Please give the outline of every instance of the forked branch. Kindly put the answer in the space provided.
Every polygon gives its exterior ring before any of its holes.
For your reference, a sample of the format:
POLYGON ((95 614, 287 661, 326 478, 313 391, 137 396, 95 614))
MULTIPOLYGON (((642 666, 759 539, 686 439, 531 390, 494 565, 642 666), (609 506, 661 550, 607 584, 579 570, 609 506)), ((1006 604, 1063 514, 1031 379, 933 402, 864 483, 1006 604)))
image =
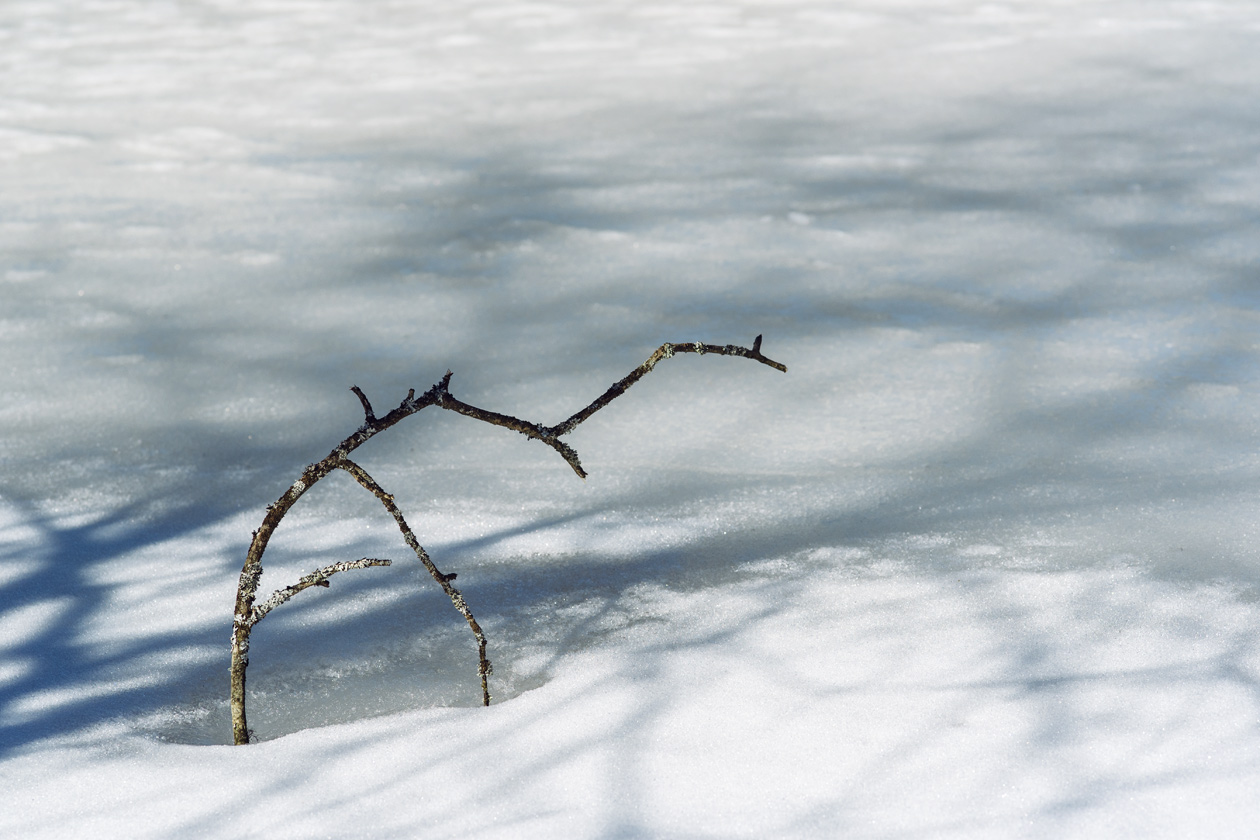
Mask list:
POLYGON ((587 478, 576 450, 560 439, 622 394, 663 360, 682 352, 747 358, 786 373, 786 366, 761 354, 762 336, 758 335, 750 348, 733 345, 715 345, 698 342, 663 344, 644 362, 584 408, 559 423, 548 426, 472 406, 454 397, 450 391, 451 371, 417 399, 413 388, 397 407, 378 418, 368 398, 358 386, 352 387, 364 410, 364 423, 320 461, 310 465, 279 499, 268 507, 261 526, 254 532, 240 576, 233 620, 230 700, 235 744, 248 743, 250 737, 245 714, 245 684, 250 632, 257 621, 298 592, 313 586, 327 586, 330 575, 354 568, 390 565, 388 560, 365 559, 326 566, 302 578, 297 584, 280 589, 257 607, 254 602, 263 570, 262 558, 271 536, 285 515, 308 489, 335 469, 342 469, 380 500, 395 521, 407 543, 470 626, 477 644, 483 705, 491 702, 487 679, 492 670, 486 655, 486 638, 459 590, 450 584, 456 575, 441 573, 423 549, 393 499, 364 469, 349 459, 351 453, 369 439, 432 404, 481 421, 510 429, 552 447, 581 478, 587 478))
POLYGON ((437 387, 436 405, 480 420, 517 431, 532 439, 540 440, 555 449, 566 461, 578 476, 585 479, 587 475, 576 452, 560 439, 623 393, 653 369, 661 360, 673 357, 676 353, 692 353, 742 357, 752 359, 782 372, 787 372, 786 366, 768 358, 760 352, 762 336, 758 334, 751 349, 733 345, 716 345, 697 342, 663 344, 642 364, 608 389, 585 408, 554 426, 545 426, 472 406, 456 399, 449 392, 450 372, 437 387))

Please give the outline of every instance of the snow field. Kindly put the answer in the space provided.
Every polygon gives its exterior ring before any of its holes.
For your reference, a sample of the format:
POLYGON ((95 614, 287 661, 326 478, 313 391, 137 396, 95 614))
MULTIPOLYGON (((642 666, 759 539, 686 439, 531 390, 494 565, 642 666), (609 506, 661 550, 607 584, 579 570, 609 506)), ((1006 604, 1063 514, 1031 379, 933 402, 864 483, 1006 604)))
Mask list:
POLYGON ((467 2, 7 2, 0 12, 0 834, 102 837, 1250 837, 1260 765, 1256 489, 1260 486, 1255 213, 1258 19, 1245 2, 467 2), (582 483, 547 448, 432 408, 365 446, 357 458, 397 498, 424 546, 457 581, 489 635, 496 705, 477 709, 472 639, 373 500, 338 475, 307 494, 267 552, 263 595, 328 562, 379 555, 394 566, 346 573, 270 614, 254 635, 249 711, 261 743, 230 748, 225 676, 230 607, 247 540, 268 502, 363 419, 352 383, 382 412, 454 370, 453 393, 479 406, 549 423, 571 414, 669 340, 750 344, 758 333, 787 376, 737 358, 672 358, 571 436, 591 476, 582 483))

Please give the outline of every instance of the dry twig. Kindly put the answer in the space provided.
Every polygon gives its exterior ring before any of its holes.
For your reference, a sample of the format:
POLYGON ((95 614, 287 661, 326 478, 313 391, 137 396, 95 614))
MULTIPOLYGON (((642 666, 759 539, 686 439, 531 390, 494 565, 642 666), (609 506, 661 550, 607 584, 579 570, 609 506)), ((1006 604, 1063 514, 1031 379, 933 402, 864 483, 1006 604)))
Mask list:
POLYGON ((486 638, 459 590, 450 584, 456 575, 441 573, 418 542, 392 497, 360 466, 347 457, 367 440, 419 411, 432 405, 513 430, 552 447, 583 480, 587 475, 575 450, 560 439, 630 388, 662 360, 683 352, 748 358, 786 373, 787 367, 761 354, 762 336, 758 335, 751 348, 698 343, 664 343, 642 364, 583 409, 556 425, 546 426, 469 405, 450 394, 451 371, 418 399, 413 388, 393 410, 378 418, 366 394, 356 386, 351 387, 363 407, 364 423, 318 463, 311 464, 277 501, 268 507, 261 526, 254 532, 238 584, 231 644, 231 702, 234 743, 245 744, 250 738, 245 709, 245 683, 250 633, 259 620, 298 592, 313 586, 328 586, 328 576, 348 569, 390 565, 390 561, 365 558, 324 567, 277 591, 259 606, 254 603, 263 568, 261 560, 272 534, 285 515, 308 489, 335 469, 342 469, 380 500, 395 521, 407 543, 470 626, 477 643, 483 704, 490 705, 488 678, 492 668, 486 657, 486 638))

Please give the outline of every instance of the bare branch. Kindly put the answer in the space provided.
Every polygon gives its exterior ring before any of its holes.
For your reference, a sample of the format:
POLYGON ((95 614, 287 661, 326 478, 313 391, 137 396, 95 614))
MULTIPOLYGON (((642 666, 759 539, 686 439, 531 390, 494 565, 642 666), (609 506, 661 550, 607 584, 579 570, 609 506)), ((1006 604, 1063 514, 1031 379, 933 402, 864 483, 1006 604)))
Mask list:
POLYGON ((438 406, 490 424, 504 427, 518 432, 531 439, 539 440, 551 447, 567 462, 579 477, 584 479, 588 476, 582 467, 577 452, 561 440, 553 429, 507 415, 485 410, 463 402, 451 395, 445 386, 449 383, 449 373, 437 398, 438 406))
POLYGON ((441 380, 418 398, 412 388, 399 405, 378 419, 366 394, 357 385, 350 388, 362 404, 365 422, 323 459, 306 467, 299 478, 268 508, 261 525, 253 534, 238 584, 231 644, 231 683, 230 700, 235 744, 245 744, 251 739, 245 716, 245 685, 250 631, 263 616, 309 586, 328 586, 328 576, 348 569, 390 564, 381 560, 362 560, 328 566, 302 578, 297 584, 276 591, 262 604, 254 606, 262 570, 262 558, 271 536, 285 515, 308 489, 335 469, 343 469, 380 500, 397 523, 403 537, 470 626, 478 645, 479 667, 484 705, 491 702, 487 680, 492 668, 486 656, 486 639, 460 592, 451 585, 456 575, 440 573, 417 540, 392 498, 361 467, 350 460, 349 455, 369 439, 428 406, 433 405, 518 432, 552 447, 582 479, 587 476, 574 449, 560 439, 623 393, 654 368, 657 363, 680 352, 744 357, 785 372, 786 366, 761 354, 762 335, 757 336, 751 349, 733 345, 714 345, 699 343, 664 343, 643 363, 590 404, 556 426, 547 426, 472 406, 454 397, 449 390, 452 373, 448 370, 441 380))
POLYGON ((247 622, 252 627, 274 608, 286 602, 299 592, 313 586, 329 587, 328 578, 335 573, 355 569, 374 567, 390 566, 393 561, 386 559, 364 558, 356 561, 344 561, 321 568, 303 577, 295 584, 277 590, 263 603, 253 608, 247 622))
POLYGON ((462 595, 450 582, 456 578, 455 574, 444 574, 440 572, 427 553, 419 543, 394 500, 393 496, 385 491, 362 467, 347 458, 338 463, 339 468, 345 470, 362 486, 378 498, 396 522, 405 540, 434 579, 451 600, 455 607, 467 621, 478 645, 479 669, 484 706, 490 705, 490 696, 488 686, 488 676, 493 670, 486 656, 486 638, 462 595))
MULTIPOLYGON (((365 422, 370 424, 375 422, 376 418, 371 404, 369 400, 362 390, 357 386, 352 386, 351 389, 359 399, 364 410, 365 416, 365 422)), ((412 391, 410 395, 414 395, 414 391, 412 391)))
POLYGON ((437 405, 484 422, 514 430, 531 439, 539 440, 554 449, 570 466, 579 477, 585 479, 587 474, 582 466, 577 452, 559 438, 570 433, 581 423, 622 394, 654 368, 659 361, 679 353, 694 353, 744 357, 760 362, 783 372, 787 371, 786 366, 764 356, 760 351, 762 336, 758 334, 751 349, 733 345, 714 345, 697 342, 663 344, 646 361, 585 408, 558 424, 548 427, 508 415, 479 408, 457 399, 449 391, 450 371, 435 389, 437 405))
POLYGON ((762 336, 758 334, 751 349, 733 345, 709 345, 698 342, 688 343, 664 343, 642 364, 625 377, 607 389, 604 394, 583 409, 562 422, 545 430, 558 437, 572 432, 576 427, 622 394, 653 369, 657 363, 678 353, 695 353, 745 357, 758 361, 783 372, 787 371, 786 366, 765 357, 760 351, 762 336))

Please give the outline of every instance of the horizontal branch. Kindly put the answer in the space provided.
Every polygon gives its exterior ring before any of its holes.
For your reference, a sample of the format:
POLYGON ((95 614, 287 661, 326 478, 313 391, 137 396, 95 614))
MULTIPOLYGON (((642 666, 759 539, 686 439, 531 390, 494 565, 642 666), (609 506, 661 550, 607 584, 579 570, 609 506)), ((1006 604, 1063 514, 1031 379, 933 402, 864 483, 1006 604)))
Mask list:
POLYGON ((353 569, 386 566, 390 566, 392 561, 387 559, 363 558, 356 561, 344 561, 321 568, 303 577, 295 584, 276 590, 265 602, 252 608, 248 620, 248 625, 252 627, 274 608, 286 602, 299 592, 314 586, 329 587, 328 577, 336 573, 353 569))
MULTIPOLYGON (((698 342, 663 344, 642 364, 586 407, 555 426, 546 426, 473 406, 457 399, 449 392, 450 372, 427 394, 438 406, 490 424, 504 427, 518 432, 531 439, 538 440, 553 448, 570 466, 579 477, 585 479, 587 475, 575 450, 560 439, 623 393, 655 367, 657 363, 678 353, 708 354, 749 358, 783 372, 788 371, 786 366, 763 355, 760 350, 763 336, 757 335, 751 348, 734 345, 715 345, 698 342)), ((360 395, 366 409, 366 398, 360 395)))
POLYGON ((564 421, 546 430, 558 436, 567 434, 627 390, 655 367, 657 363, 678 353, 691 353, 733 356, 753 359, 783 372, 787 371, 786 366, 770 359, 761 354, 762 335, 755 337, 752 349, 734 345, 714 345, 697 342, 689 343, 664 343, 642 364, 621 380, 611 386, 596 400, 564 421))
POLYGON ((554 449, 571 467, 579 477, 584 479, 588 476, 581 465, 577 452, 559 438, 554 429, 507 415, 482 409, 463 402, 451 395, 447 389, 437 399, 438 406, 487 423, 504 427, 518 432, 531 439, 539 440, 554 449))

